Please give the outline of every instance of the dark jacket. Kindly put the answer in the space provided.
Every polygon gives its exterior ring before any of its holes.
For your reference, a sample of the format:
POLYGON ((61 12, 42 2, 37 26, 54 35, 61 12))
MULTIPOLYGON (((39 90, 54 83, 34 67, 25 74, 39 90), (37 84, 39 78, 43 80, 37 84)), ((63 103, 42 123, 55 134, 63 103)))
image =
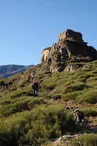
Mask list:
POLYGON ((34 82, 32 86, 33 89, 38 89, 39 85, 38 82, 34 82))

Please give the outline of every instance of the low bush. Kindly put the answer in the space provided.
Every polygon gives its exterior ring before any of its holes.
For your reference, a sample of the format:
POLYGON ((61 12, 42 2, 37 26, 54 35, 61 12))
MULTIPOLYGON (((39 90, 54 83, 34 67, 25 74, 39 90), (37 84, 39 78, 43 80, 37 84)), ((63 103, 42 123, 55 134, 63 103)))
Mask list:
POLYGON ((89 117, 90 116, 95 116, 93 117, 97 116, 97 108, 93 107, 89 107, 85 108, 79 109, 84 112, 85 116, 89 117))
POLYGON ((82 95, 79 95, 79 97, 77 99, 78 102, 80 103, 84 103, 87 102, 85 103, 96 104, 97 102, 97 90, 93 89, 95 90, 92 89, 90 90, 84 91, 82 95))
POLYGON ((71 132, 75 129, 73 120, 72 115, 69 111, 69 114, 68 112, 61 109, 61 107, 55 107, 51 106, 47 107, 42 105, 39 107, 37 106, 36 108, 31 111, 27 112, 18 113, 8 118, 6 122, 6 120, 1 121, 0 124, 0 141, 1 146, 18 146, 18 145, 22 146, 26 144, 30 144, 34 146, 39 145, 47 141, 47 139, 56 138, 67 132, 71 132))
POLYGON ((88 86, 86 84, 82 83, 75 83, 71 85, 66 87, 65 89, 65 93, 69 93, 70 92, 82 90, 86 88, 88 88, 88 86))
POLYGON ((53 90, 55 88, 56 84, 48 83, 50 84, 46 84, 42 87, 45 88, 47 90, 53 90))
POLYGON ((81 91, 76 91, 74 92, 68 93, 66 94, 62 94, 61 96, 64 101, 74 100, 78 98, 77 97, 81 94, 81 91))
POLYGON ((0 115, 1 117, 5 117, 15 113, 18 112, 23 112, 24 110, 28 110, 29 108, 28 107, 28 103, 34 99, 28 98, 30 97, 26 98, 28 97, 24 98, 26 97, 22 97, 18 99, 12 99, 14 100, 10 99, 9 102, 10 100, 10 104, 5 104, 6 102, 6 100, 1 103, 0 110, 0 115))
POLYGON ((71 144, 73 146, 80 146, 78 145, 83 146, 96 146, 97 144, 97 134, 85 134, 83 135, 78 138, 73 138, 71 144))
POLYGON ((27 106, 29 110, 33 109, 36 105, 39 105, 46 104, 46 102, 44 102, 43 98, 38 98, 40 99, 34 99, 27 104, 27 106))

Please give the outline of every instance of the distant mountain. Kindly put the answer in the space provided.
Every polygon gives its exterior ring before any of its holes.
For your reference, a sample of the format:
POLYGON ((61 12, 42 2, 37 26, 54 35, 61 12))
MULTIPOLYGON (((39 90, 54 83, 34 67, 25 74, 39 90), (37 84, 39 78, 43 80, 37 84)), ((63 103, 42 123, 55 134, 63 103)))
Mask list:
POLYGON ((26 70, 33 66, 34 65, 23 66, 25 65, 1 65, 0 68, 0 78, 6 78, 18 73, 26 70))

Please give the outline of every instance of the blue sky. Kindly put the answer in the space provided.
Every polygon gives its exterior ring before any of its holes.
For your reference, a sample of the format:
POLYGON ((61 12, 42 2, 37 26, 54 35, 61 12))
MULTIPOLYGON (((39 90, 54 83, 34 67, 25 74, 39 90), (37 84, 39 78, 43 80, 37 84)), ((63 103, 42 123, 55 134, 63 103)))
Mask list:
POLYGON ((69 28, 82 33, 83 34, 83 38, 88 44, 93 46, 97 49, 97 1, 95 0, 0 0, 0 65, 9 64, 21 64, 25 65, 32 64, 36 64, 40 63, 40 59, 41 53, 43 49, 50 46, 57 41, 57 38, 58 34, 69 28))

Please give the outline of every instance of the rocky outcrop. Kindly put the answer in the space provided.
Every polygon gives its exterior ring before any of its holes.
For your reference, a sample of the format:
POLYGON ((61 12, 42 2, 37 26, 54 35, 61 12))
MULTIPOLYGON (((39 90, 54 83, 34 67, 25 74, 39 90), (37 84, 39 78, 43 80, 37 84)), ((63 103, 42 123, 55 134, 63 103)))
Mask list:
POLYGON ((58 40, 59 41, 66 39, 71 40, 76 40, 80 42, 84 41, 82 39, 82 34, 80 32, 76 32, 70 29, 67 29, 67 30, 63 32, 60 34, 59 33, 58 40))
POLYGON ((78 32, 72 31, 74 30, 67 29, 66 31, 60 34, 59 34, 58 38, 58 42, 54 44, 50 47, 43 50, 42 52, 41 59, 41 63, 43 64, 45 63, 48 67, 50 72, 65 71, 73 71, 77 69, 82 68, 84 67, 86 63, 97 59, 97 51, 92 46, 88 46, 86 42, 84 42, 82 38, 82 34, 78 32))

